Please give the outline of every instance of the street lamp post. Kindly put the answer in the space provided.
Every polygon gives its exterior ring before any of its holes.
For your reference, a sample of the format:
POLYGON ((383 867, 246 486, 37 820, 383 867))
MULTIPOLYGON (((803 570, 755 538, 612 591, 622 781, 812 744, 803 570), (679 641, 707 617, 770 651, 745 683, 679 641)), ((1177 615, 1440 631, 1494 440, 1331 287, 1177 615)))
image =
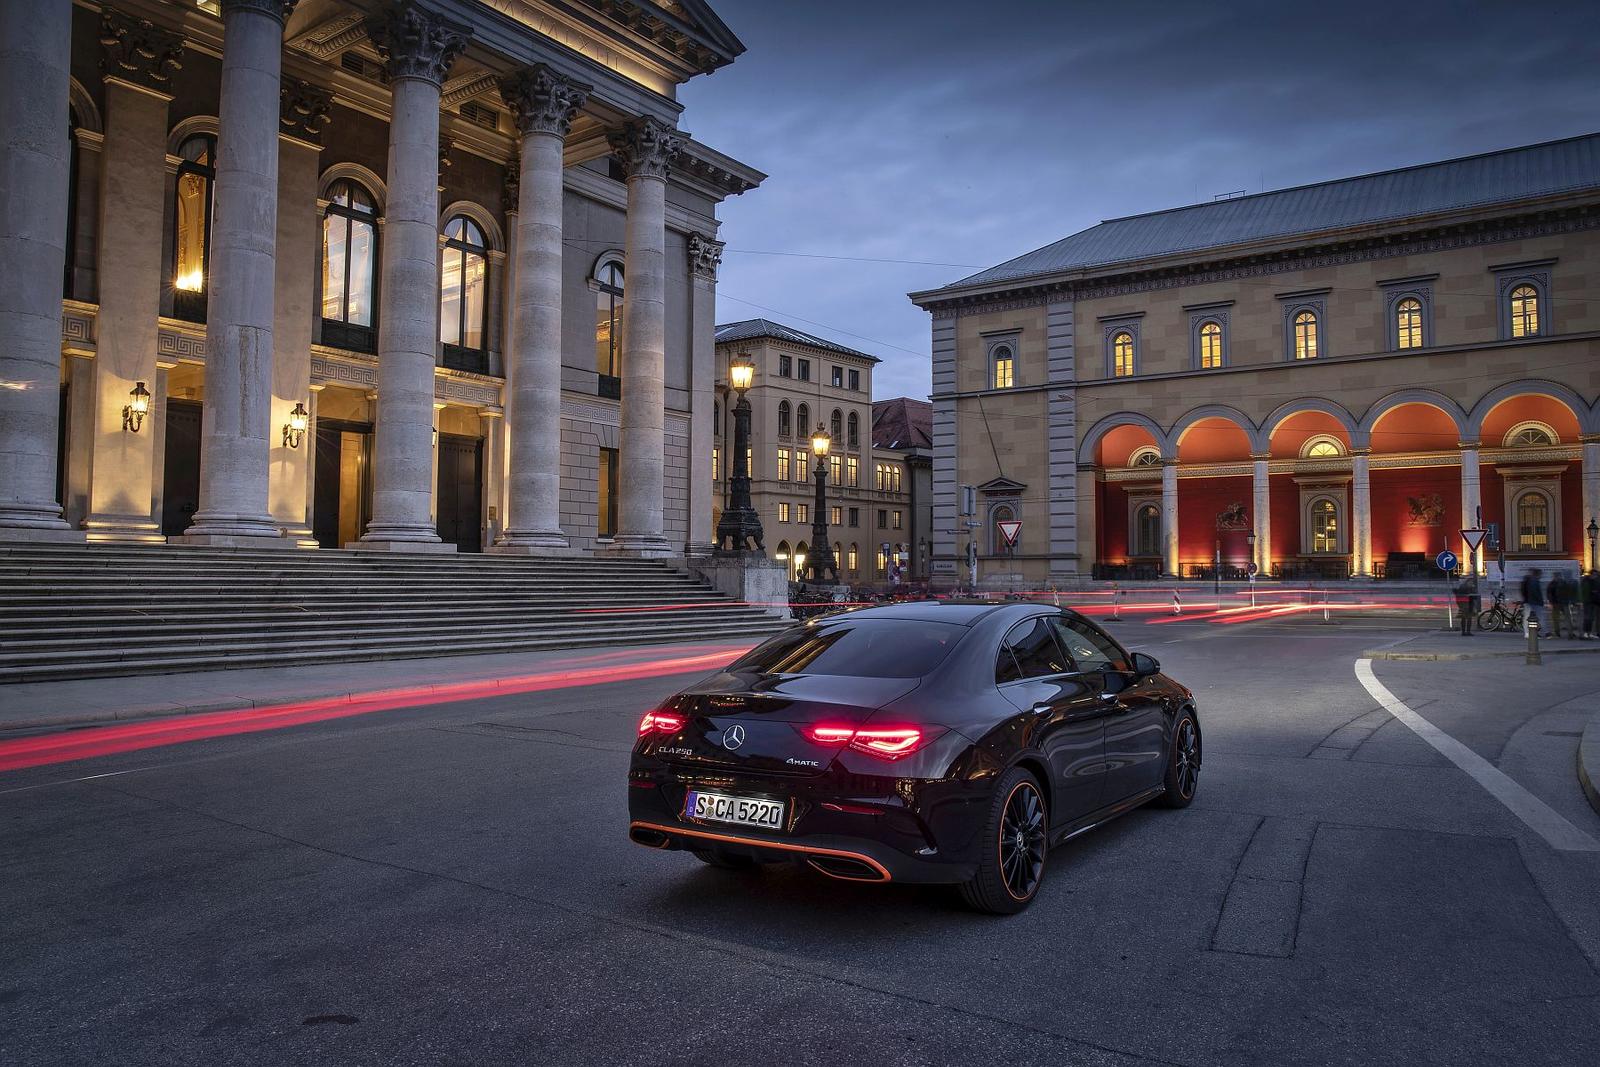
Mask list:
POLYGON ((831 574, 834 582, 839 582, 837 566, 829 537, 825 486, 828 470, 828 455, 831 448, 831 437, 824 426, 819 426, 811 439, 812 450, 817 462, 814 473, 816 483, 813 526, 813 542, 808 560, 812 579, 821 582, 826 574, 831 574))
POLYGON ((734 445, 729 486, 729 501, 719 520, 716 533, 718 555, 738 555, 752 550, 764 552, 762 525, 751 501, 750 491, 749 452, 751 409, 746 393, 753 381, 754 365, 747 355, 738 355, 729 362, 729 381, 737 397, 734 409, 734 445))
POLYGON ((1252 609, 1256 606, 1255 597, 1255 581, 1259 569, 1255 554, 1257 539, 1253 530, 1248 533, 1246 538, 1248 549, 1249 559, 1247 567, 1250 582, 1251 604, 1252 609))

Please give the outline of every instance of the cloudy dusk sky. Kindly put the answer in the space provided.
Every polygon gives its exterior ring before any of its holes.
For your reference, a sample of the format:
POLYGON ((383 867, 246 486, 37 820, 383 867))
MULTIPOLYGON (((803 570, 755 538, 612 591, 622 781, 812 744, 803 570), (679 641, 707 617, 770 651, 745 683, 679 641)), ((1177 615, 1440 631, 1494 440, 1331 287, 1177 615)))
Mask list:
POLYGON ((714 8, 749 48, 736 63, 685 87, 683 127, 698 139, 772 175, 761 188, 724 203, 718 322, 765 316, 880 356, 875 397, 928 394, 929 319, 904 293, 945 284, 1109 218, 1209 200, 1218 194, 1280 188, 1600 130, 1600 4, 1376 3, 1091 3, 1015 0, 951 3, 886 0, 712 0, 714 8))

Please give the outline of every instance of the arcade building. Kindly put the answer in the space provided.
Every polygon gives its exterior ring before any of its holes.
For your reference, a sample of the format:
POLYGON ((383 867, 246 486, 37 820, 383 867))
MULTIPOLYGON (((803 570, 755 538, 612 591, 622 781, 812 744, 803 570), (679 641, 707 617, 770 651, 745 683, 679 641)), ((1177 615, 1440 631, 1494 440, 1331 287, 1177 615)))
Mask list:
POLYGON ((744 47, 703 0, 53 0, 0 5, 0 176, 0 540, 180 541, 198 545, 675 556, 711 551, 717 205, 765 177, 684 133, 677 86, 734 61, 744 47))
MULTIPOLYGON (((943 288, 910 295, 933 318, 934 573, 964 580, 968 541, 976 543, 981 579, 996 584, 1090 579, 1194 578, 1243 577, 1249 564, 1284 580, 1439 576, 1431 561, 1443 549, 1468 557, 1460 531, 1480 521, 1498 534, 1509 577, 1526 568, 1594 566, 1600 514, 1600 134, 1587 136, 1107 221, 943 288), (997 523, 1021 519, 1021 535, 1008 554, 997 523)), ((1500 553, 1478 552, 1480 572, 1500 553)))

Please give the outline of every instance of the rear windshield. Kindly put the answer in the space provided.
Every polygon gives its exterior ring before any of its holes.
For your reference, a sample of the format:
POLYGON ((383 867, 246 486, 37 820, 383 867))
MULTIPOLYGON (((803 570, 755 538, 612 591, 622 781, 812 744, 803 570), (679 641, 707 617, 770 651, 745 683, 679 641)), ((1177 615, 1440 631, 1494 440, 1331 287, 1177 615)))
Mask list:
POLYGON ((781 634, 750 652, 728 669, 771 674, 825 675, 870 678, 912 678, 924 676, 938 666, 964 634, 967 628, 947 623, 899 619, 863 619, 795 629, 781 634))

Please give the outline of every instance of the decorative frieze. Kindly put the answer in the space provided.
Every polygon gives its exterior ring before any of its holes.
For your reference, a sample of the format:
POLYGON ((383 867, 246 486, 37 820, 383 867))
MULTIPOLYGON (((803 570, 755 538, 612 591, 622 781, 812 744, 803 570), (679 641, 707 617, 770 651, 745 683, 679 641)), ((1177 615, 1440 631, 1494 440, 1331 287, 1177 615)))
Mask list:
POLYGON ((688 255, 691 272, 695 275, 715 282, 725 243, 692 232, 688 237, 688 255))
POLYGON ((203 364, 206 360, 206 336, 203 328, 197 328, 171 320, 163 319, 158 330, 156 352, 157 360, 203 364))
POLYGON ((450 67, 469 41, 467 28, 418 7, 413 0, 397 0, 367 20, 366 27, 372 43, 384 61, 386 79, 419 78, 442 86, 450 67))
POLYGON ((289 42, 291 47, 322 60, 333 60, 342 52, 367 40, 368 34, 365 16, 358 12, 349 12, 334 17, 295 37, 289 42))
POLYGON ((608 142, 623 165, 629 177, 639 176, 666 179, 673 164, 682 150, 684 139, 676 129, 650 116, 643 116, 608 134, 608 142))
POLYGON ((518 130, 523 135, 542 133, 565 137, 577 112, 587 100, 592 87, 563 77, 544 64, 535 64, 500 79, 500 93, 512 114, 518 130))
POLYGON ((321 130, 331 119, 332 94, 306 81, 285 76, 280 83, 280 133, 314 145, 321 145, 321 130))
POLYGON ((105 77, 118 79, 162 93, 170 93, 172 86, 172 74, 181 68, 183 37, 160 27, 147 20, 131 16, 107 6, 102 12, 100 41, 104 49, 101 65, 105 77))

